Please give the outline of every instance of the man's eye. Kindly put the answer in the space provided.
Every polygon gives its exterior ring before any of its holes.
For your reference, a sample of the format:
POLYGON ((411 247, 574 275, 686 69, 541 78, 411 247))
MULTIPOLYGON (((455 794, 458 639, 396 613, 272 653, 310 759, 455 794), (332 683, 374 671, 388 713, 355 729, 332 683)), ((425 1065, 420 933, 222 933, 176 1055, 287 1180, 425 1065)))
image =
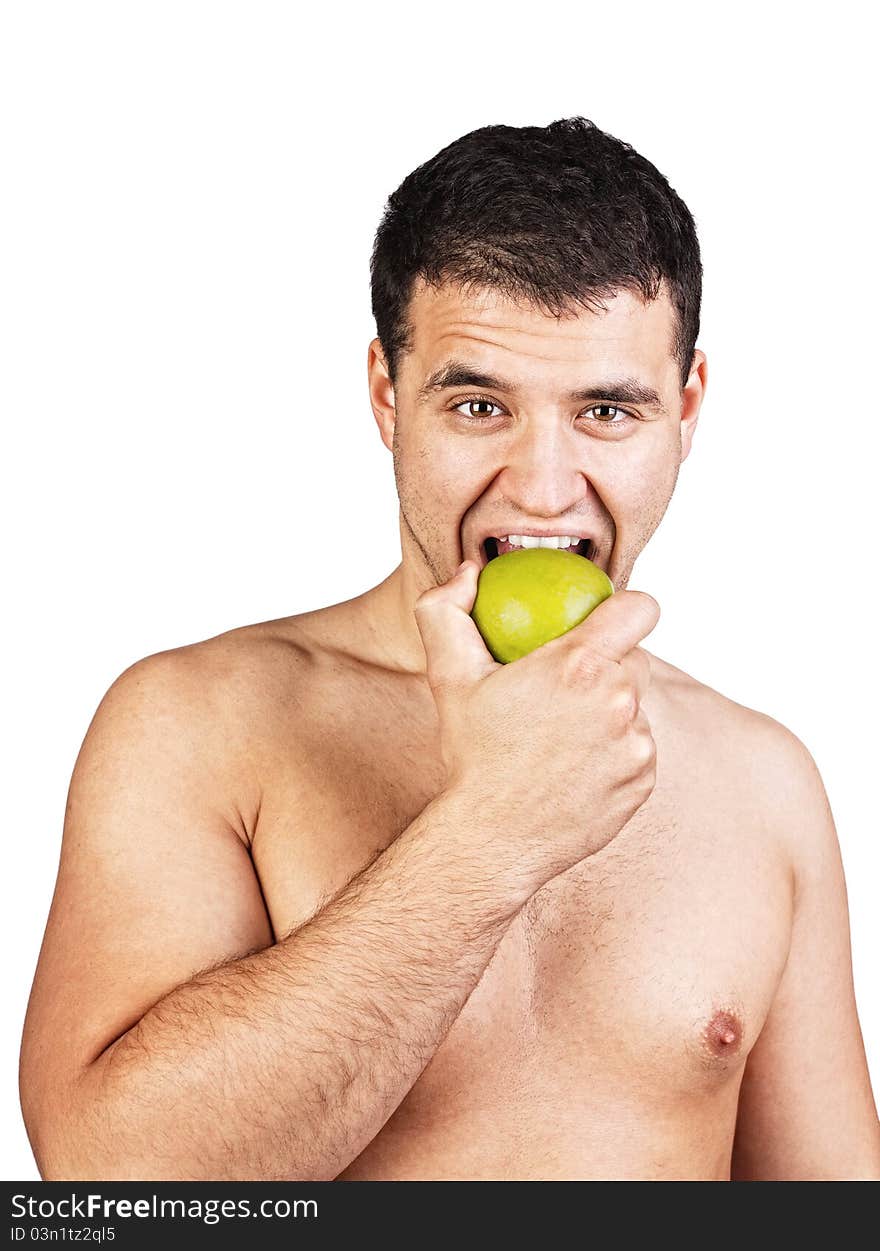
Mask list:
POLYGON ((587 411, 599 422, 605 424, 623 424, 623 421, 627 418, 628 414, 616 406, 608 404, 597 404, 587 411), (616 420, 619 416, 620 421, 616 420))
POLYGON ((475 421, 484 420, 493 416, 488 410, 499 407, 491 400, 479 397, 475 397, 460 402, 454 406, 454 411, 459 412, 465 417, 475 421), (466 407, 471 411, 465 412, 460 411, 466 407))
MULTIPOLYGON (((475 422, 491 420, 496 415, 492 410, 504 411, 495 402, 486 397, 472 397, 452 405, 452 409, 468 420, 475 422)), ((631 420, 631 415, 616 405, 602 403, 593 405, 586 413, 596 422, 608 426, 622 426, 631 420)))

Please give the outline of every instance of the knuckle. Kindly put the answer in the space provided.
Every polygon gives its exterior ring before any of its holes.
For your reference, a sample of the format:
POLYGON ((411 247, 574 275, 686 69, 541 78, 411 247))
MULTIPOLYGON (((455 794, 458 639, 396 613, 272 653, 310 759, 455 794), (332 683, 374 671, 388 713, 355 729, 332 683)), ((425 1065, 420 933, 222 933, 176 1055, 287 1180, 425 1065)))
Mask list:
POLYGON ((655 777, 651 774, 644 774, 640 780, 639 787, 639 793, 641 797, 641 803, 643 803, 649 798, 655 787, 655 777))
POLYGON ((586 647, 580 646, 571 649, 566 656, 563 665, 563 677, 569 684, 577 686, 585 682, 594 681, 604 669, 606 663, 602 657, 586 647))
POLYGON ((633 667, 635 668, 640 684, 646 686, 651 676, 651 664, 649 655, 643 648, 636 647, 631 654, 633 667))
POLYGON ((612 698, 611 705, 612 718, 616 726, 622 729, 628 728, 637 718, 640 710, 639 700, 637 691, 628 685, 617 691, 612 698))
POLYGON ((656 767, 656 745, 652 735, 648 733, 642 733, 636 738, 634 749, 636 758, 641 769, 646 771, 656 767))

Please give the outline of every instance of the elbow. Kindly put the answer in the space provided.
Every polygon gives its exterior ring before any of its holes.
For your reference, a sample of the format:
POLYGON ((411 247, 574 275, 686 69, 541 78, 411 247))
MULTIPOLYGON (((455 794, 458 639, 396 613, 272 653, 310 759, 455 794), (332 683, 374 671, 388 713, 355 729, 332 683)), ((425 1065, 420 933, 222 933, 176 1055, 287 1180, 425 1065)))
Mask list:
POLYGON ((30 1078, 26 1070, 21 1069, 19 1079, 19 1099, 25 1130, 40 1177, 42 1181, 73 1180, 67 1170, 60 1120, 55 1104, 61 1103, 61 1099, 53 1099, 50 1092, 40 1089, 39 1084, 30 1078))
POLYGON ((93 1166, 82 1149, 80 1138, 73 1126, 61 1126, 58 1118, 50 1114, 26 1113, 23 1119, 34 1158, 41 1180, 45 1182, 60 1181, 112 1180, 97 1165, 93 1166))
POLYGON ((162 1177, 148 1151, 144 1151, 145 1135, 123 1131, 123 1125, 105 1104, 94 1098, 84 1098, 81 1091, 43 1091, 23 1080, 20 1085, 20 1100, 24 1124, 37 1168, 43 1181, 88 1181, 193 1180, 182 1178, 162 1177))
POLYGON ((150 1175, 116 1152, 112 1159, 104 1152, 90 1129, 74 1118, 64 1119, 50 1115, 25 1116, 25 1125, 36 1165, 42 1180, 48 1182, 150 1180, 150 1175))

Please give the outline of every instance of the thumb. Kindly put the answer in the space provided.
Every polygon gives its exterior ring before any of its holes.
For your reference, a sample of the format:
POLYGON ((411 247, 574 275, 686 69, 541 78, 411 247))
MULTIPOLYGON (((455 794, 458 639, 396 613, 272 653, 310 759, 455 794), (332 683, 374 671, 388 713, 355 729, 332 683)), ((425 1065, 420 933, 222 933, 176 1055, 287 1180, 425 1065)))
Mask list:
POLYGON ((426 591, 416 601, 414 611, 427 659, 427 675, 432 689, 454 686, 475 681, 499 667, 489 652, 470 614, 476 597, 479 570, 476 562, 469 560, 463 562, 450 580, 426 591))
POLYGON ((656 600, 646 593, 633 590, 622 590, 608 597, 580 624, 561 637, 566 640, 566 646, 584 647, 608 660, 619 662, 654 629, 660 617, 660 607, 656 600))

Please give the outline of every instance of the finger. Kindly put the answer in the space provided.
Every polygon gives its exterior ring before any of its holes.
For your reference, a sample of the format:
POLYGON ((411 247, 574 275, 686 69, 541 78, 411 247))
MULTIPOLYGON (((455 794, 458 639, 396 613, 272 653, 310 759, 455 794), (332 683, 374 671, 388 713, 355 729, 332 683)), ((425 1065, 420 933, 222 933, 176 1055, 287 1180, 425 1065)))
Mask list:
POLYGON ((561 640, 569 647, 583 647, 609 660, 620 662, 656 625, 660 615, 659 603, 649 595, 640 591, 625 590, 614 593, 605 600, 581 623, 563 635, 561 640))
POLYGON ((645 650, 635 646, 621 662, 627 678, 634 686, 639 703, 643 699, 649 690, 653 675, 650 655, 645 650))
POLYGON ((426 655, 428 679, 434 689, 474 681, 499 667, 490 654, 470 614, 476 597, 479 569, 475 561, 465 561, 450 580, 423 593, 416 602, 414 611, 426 655))

